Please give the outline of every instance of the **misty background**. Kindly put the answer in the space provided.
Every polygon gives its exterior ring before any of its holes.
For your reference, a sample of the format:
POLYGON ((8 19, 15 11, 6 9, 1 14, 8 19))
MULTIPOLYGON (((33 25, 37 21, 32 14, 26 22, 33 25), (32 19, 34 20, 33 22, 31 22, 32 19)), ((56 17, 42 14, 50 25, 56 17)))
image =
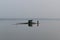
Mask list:
POLYGON ((0 40, 60 40, 60 0, 0 0, 0 40), (27 20, 30 20, 28 18, 32 18, 32 19, 33 21, 33 22, 37 23, 37 21, 38 20, 39 22, 40 23, 38 27, 37 28, 37 24, 32 26, 33 27, 29 27, 28 24, 24 25, 26 24, 22 25, 22 24, 17 25, 15 24, 20 23, 29 22, 27 20), (33 20, 33 18, 36 18, 37 20, 36 20, 33 20), (26 17, 28 19, 25 20, 26 17), (39 21, 38 18, 40 19, 39 21), (13 19, 14 18, 16 19, 13 19), (57 19, 54 19, 55 18, 57 19))
POLYGON ((0 18, 60 18, 60 0, 0 0, 0 18))

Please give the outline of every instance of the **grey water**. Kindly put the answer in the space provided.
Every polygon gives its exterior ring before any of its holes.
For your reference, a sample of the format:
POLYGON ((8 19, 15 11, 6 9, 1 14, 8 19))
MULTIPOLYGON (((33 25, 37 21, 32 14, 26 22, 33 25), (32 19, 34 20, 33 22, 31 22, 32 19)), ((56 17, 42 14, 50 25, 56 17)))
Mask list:
MULTIPOLYGON (((40 23, 38 27, 37 26, 36 24, 31 27, 30 28, 27 24, 25 25, 20 25, 22 24, 18 25, 14 25, 14 24, 23 22, 27 22, 29 20, 26 20, 22 19, 24 20, 17 19, 19 20, 13 19, 15 20, 10 19, 12 20, 8 19, 7 20, 1 19, 0 22, 0 40, 60 40, 60 20, 54 20, 56 19, 52 20, 46 20, 48 19, 44 20, 44 19, 39 20, 39 24, 40 23)), ((35 22, 38 20, 33 20, 35 22)))

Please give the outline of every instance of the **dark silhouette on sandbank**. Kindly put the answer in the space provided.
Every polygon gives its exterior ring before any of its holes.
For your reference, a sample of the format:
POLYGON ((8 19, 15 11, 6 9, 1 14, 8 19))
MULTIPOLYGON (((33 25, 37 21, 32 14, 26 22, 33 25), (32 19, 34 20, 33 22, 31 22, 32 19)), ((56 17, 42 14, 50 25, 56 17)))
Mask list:
POLYGON ((37 24, 38 27, 39 25, 39 21, 36 22, 38 23, 33 22, 33 20, 28 20, 28 22, 22 23, 16 23, 19 24, 28 24, 29 27, 32 27, 34 25, 32 24, 37 24))

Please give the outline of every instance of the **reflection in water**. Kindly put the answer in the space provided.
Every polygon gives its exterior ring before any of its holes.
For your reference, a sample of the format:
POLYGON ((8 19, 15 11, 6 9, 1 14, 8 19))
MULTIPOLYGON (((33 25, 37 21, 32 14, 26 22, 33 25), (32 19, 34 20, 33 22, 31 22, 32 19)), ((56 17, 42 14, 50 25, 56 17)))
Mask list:
POLYGON ((29 27, 32 27, 33 24, 28 24, 29 27))

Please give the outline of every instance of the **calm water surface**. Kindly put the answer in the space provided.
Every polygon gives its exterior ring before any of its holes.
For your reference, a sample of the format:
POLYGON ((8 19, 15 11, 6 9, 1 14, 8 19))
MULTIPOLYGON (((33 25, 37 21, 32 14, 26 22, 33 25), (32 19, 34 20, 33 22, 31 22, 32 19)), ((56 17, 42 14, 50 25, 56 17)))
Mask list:
MULTIPOLYGON (((28 25, 14 25, 14 24, 22 22, 27 22, 27 20, 22 21, 24 20, 2 20, 4 21, 0 20, 0 40, 60 40, 60 20, 55 21, 57 20, 40 20, 40 24, 37 28, 37 25, 33 25, 33 27, 29 27, 28 25)), ((36 21, 35 20, 35 22, 36 22, 36 21)))

